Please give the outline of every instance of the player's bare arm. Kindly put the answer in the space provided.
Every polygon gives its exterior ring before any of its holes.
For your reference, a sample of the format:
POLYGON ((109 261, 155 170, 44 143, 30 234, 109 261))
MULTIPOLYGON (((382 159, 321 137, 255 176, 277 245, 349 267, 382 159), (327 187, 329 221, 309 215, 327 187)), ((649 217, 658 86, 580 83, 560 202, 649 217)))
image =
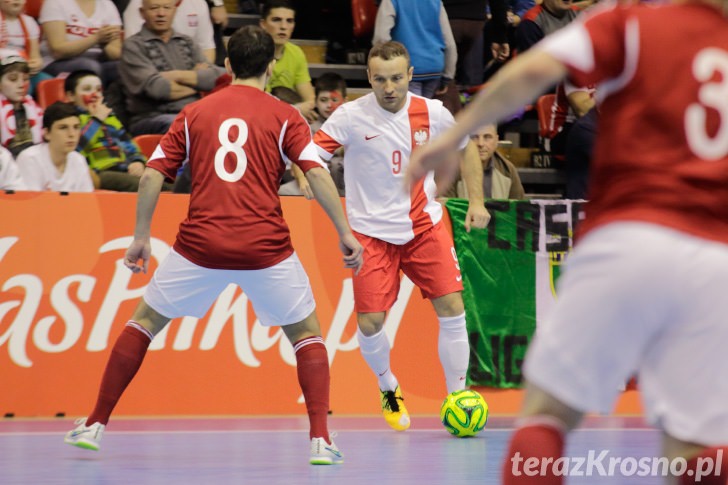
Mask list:
POLYGON ((501 120, 532 101, 548 88, 566 75, 566 67, 552 56, 538 49, 531 49, 509 62, 494 76, 485 90, 480 91, 473 101, 456 116, 456 124, 426 145, 413 153, 405 176, 405 183, 409 186, 442 163, 453 160, 449 155, 455 150, 460 140, 468 135, 479 126, 501 120))
POLYGON ((305 175, 302 171, 297 165, 293 164, 291 167, 291 172, 298 184, 299 188, 303 195, 308 201, 314 198, 314 195, 311 188, 309 183, 305 175))
POLYGON ((155 169, 146 168, 140 180, 138 192, 134 239, 126 253, 124 261, 125 266, 135 273, 147 272, 149 260, 151 256, 150 231, 151 221, 164 180, 164 175, 155 169))
POLYGON ((340 248, 344 256, 344 263, 345 267, 354 269, 357 274, 363 263, 363 248, 353 235, 346 219, 336 187, 329 173, 326 169, 319 167, 308 170, 305 174, 317 200, 334 224, 340 239, 340 248))
POLYGON ((483 189, 483 177, 482 166, 476 145, 469 140, 462 154, 461 169, 462 177, 467 189, 469 200, 469 204, 465 219, 465 227, 467 232, 470 232, 471 228, 482 229, 486 227, 490 219, 490 215, 485 207, 483 189))

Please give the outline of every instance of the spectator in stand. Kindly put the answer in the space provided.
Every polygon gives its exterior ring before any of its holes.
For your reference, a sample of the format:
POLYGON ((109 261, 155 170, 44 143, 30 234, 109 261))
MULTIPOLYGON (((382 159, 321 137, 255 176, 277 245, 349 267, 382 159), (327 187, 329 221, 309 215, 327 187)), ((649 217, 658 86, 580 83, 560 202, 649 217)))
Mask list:
POLYGON ((501 62, 506 60, 511 52, 507 37, 507 2, 503 0, 442 0, 447 13, 457 49, 457 65, 455 79, 457 84, 466 88, 480 85, 483 81, 484 35, 484 30, 486 23, 487 7, 490 6, 493 34, 488 47, 494 59, 501 62))
MULTIPOLYGON (((210 15, 210 11, 205 0, 182 0, 177 2, 172 27, 175 33, 189 36, 203 52, 209 63, 214 64, 216 55, 213 26, 210 15)), ((145 20, 141 13, 142 0, 130 0, 123 14, 123 21, 125 37, 129 38, 140 31, 145 20)))
POLYGON ((567 179, 565 195, 566 199, 588 199, 588 181, 595 140, 598 132, 598 108, 594 107, 588 113, 576 120, 568 135, 565 151, 565 168, 567 179))
POLYGON ((40 80, 52 77, 41 72, 43 65, 39 44, 40 34, 40 28, 35 20, 28 15, 22 13, 26 3, 26 0, 0 0, 0 14, 2 26, 0 30, 0 48, 11 50, 27 59, 31 80, 30 95, 34 93, 34 87, 40 80))
POLYGON ((105 87, 118 78, 118 61, 121 57, 122 41, 122 22, 117 10, 111 0, 55 0, 43 2, 39 19, 43 32, 44 39, 41 46, 45 66, 43 70, 53 76, 82 69, 94 71, 104 82, 105 87))
POLYGON ((41 130, 42 126, 43 114, 42 110, 28 94, 29 78, 29 65, 25 58, 10 50, 1 49, 0 54, 0 121, 0 142, 15 158, 25 149, 43 141, 41 130))
POLYGON ((226 43, 223 37, 224 31, 228 24, 229 19, 227 10, 225 5, 224 0, 206 0, 209 9, 209 13, 213 26, 213 35, 216 52, 214 63, 217 65, 224 66, 224 60, 227 56, 226 49, 226 43))
POLYGON ((66 96, 76 107, 81 125, 81 131, 77 150, 84 156, 95 175, 96 188, 101 189, 131 192, 137 192, 140 178, 145 168, 146 158, 126 131, 120 120, 104 102, 104 98, 101 79, 91 71, 74 71, 65 80, 66 96))
MULTIPOLYGON (((484 197, 494 199, 525 199, 525 192, 519 177, 518 170, 511 162, 497 151, 499 138, 496 124, 487 124, 475 131, 470 137, 477 147, 479 156, 483 169, 483 191, 484 197)), ((444 195, 448 197, 468 198, 467 184, 460 178, 444 195)))
POLYGON ((293 89, 300 95, 304 102, 294 105, 309 122, 315 121, 317 117, 314 107, 315 94, 308 68, 308 64, 303 50, 290 42, 295 25, 295 10, 289 0, 267 0, 262 6, 260 26, 271 35, 275 43, 275 56, 276 62, 273 73, 267 84, 266 90, 270 92, 272 88, 283 86, 293 89))
POLYGON ((174 32, 172 24, 175 13, 175 0, 143 0, 140 12, 144 18, 145 22, 140 32, 126 39, 121 62, 121 78, 127 97, 127 109, 131 119, 130 130, 133 136, 141 134, 163 134, 167 132, 176 115, 184 106, 201 98, 201 92, 213 89, 217 78, 224 73, 224 69, 210 64, 195 41, 188 36, 174 32))
POLYGON ((517 28, 526 13, 536 5, 535 0, 509 0, 507 14, 507 19, 509 26, 513 29, 517 28))
POLYGON ((562 28, 567 25, 575 19, 578 13, 578 8, 571 5, 563 0, 543 0, 540 4, 536 5, 525 13, 524 17, 520 21, 516 30, 516 46, 519 52, 524 52, 548 35, 562 28))
POLYGON ((458 53, 448 17, 441 0, 382 0, 376 16, 374 33, 372 42, 374 46, 393 40, 402 43, 409 52, 414 73, 409 89, 412 93, 433 99, 436 94, 443 94, 447 91, 449 83, 455 76, 458 53))
MULTIPOLYGON (((321 75, 314 83, 316 98, 316 109, 319 119, 311 124, 312 134, 316 133, 335 110, 345 102, 347 98, 347 88, 345 79, 340 75, 333 72, 329 72, 321 75)), ((336 185, 340 196, 344 196, 345 192, 343 156, 343 147, 340 147, 334 154, 332 158, 326 162, 332 177, 336 185)))
POLYGON ((20 174, 17 164, 13 158, 12 154, 7 150, 0 146, 0 190, 26 190, 26 186, 20 174))
POLYGON ((551 116, 549 124, 550 130, 546 136, 545 145, 546 151, 550 152, 552 157, 552 164, 555 160, 559 165, 564 159, 566 146, 570 131, 577 120, 585 115, 595 106, 594 94, 595 86, 578 87, 565 80, 559 83, 551 110, 551 116))
POLYGON ((90 192, 94 191, 94 184, 86 161, 82 155, 75 150, 79 140, 80 130, 80 121, 75 106, 70 103, 56 102, 47 108, 43 117, 43 134, 45 142, 31 147, 23 151, 17 158, 17 164, 23 179, 30 191, 90 192))

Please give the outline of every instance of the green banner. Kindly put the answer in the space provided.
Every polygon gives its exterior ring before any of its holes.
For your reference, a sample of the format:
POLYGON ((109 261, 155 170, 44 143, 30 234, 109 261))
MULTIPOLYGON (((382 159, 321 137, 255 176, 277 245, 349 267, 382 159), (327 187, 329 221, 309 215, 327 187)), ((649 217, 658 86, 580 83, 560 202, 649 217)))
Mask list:
POLYGON ((449 199, 446 205, 452 221, 455 244, 464 284, 464 298, 471 349, 468 384, 504 388, 519 388, 522 381, 521 367, 527 347, 540 319, 549 309, 556 299, 555 285, 560 266, 572 244, 573 231, 581 211, 581 202, 564 200, 516 201, 489 200, 485 204, 491 215, 491 221, 485 230, 465 231, 464 220, 468 205, 467 201, 460 199, 449 199))

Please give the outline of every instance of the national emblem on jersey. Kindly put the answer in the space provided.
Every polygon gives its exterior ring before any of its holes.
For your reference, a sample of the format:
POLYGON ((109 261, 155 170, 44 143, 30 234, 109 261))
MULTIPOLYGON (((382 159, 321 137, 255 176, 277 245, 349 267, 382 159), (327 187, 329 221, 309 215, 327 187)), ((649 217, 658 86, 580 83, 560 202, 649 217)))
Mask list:
POLYGON ((428 130, 424 129, 418 129, 420 130, 415 131, 413 135, 413 137, 416 146, 421 146, 426 144, 429 138, 429 134, 428 130))

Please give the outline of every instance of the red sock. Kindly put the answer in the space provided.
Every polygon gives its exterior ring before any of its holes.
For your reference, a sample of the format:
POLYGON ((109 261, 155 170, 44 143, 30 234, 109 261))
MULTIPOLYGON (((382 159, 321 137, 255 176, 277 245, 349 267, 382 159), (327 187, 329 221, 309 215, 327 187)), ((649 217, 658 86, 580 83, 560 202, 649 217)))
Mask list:
POLYGON ((101 383, 98 398, 94 409, 87 419, 86 425, 92 424, 96 422, 106 425, 113 410, 122 394, 135 375, 141 365, 152 337, 146 330, 135 322, 129 321, 113 347, 101 383))
POLYGON ((563 483, 563 476, 557 476, 552 463, 563 455, 564 435, 562 427, 552 418, 539 417, 531 419, 522 427, 515 432, 511 439, 510 446, 503 465, 503 477, 502 484, 507 485, 525 485, 529 484, 548 485, 559 485, 563 483), (530 465, 525 461, 531 458, 537 458, 536 465, 530 465), (550 458, 548 465, 542 466, 550 458))
POLYGON ((330 378, 327 351, 320 335, 303 339, 294 344, 297 361, 297 371, 299 383, 303 392, 310 423, 310 438, 322 437, 330 444, 327 422, 329 407, 329 384, 330 378))
POLYGON ((728 448, 707 448, 699 455, 688 460, 686 471, 680 478, 680 485, 691 485, 697 483, 705 485, 725 485, 728 480, 728 448))

